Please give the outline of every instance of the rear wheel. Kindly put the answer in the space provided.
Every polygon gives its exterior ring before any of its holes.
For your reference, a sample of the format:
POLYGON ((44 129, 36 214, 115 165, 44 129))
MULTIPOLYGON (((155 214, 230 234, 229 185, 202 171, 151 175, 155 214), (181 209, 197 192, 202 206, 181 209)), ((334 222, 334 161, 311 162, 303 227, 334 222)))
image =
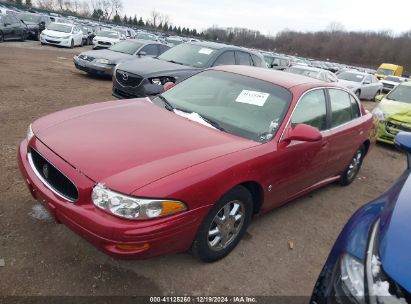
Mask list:
POLYGON ((362 165, 363 159, 365 155, 365 149, 364 145, 361 145, 355 153, 348 166, 343 174, 340 179, 340 184, 345 186, 351 184, 354 180, 358 173, 362 165))
POLYGON ((0 33, 0 43, 3 42, 4 42, 4 35, 1 31, 0 33))
POLYGON ((252 197, 249 191, 242 186, 238 186, 225 194, 211 209, 209 213, 201 225, 192 246, 192 251, 193 255, 206 262, 211 262, 216 261, 228 255, 236 246, 243 236, 251 220, 253 209, 252 197))

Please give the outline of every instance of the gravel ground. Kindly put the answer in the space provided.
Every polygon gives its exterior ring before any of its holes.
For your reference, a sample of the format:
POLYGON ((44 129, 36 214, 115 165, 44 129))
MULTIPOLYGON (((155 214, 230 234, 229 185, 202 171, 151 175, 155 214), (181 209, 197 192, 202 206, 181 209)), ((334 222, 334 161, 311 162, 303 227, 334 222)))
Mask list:
MULTIPOLYGON (((363 204, 385 191, 402 172, 406 165, 405 156, 389 146, 378 145, 370 152, 356 181, 348 187, 341 187, 333 184, 312 193, 254 220, 251 225, 245 238, 227 258, 213 264, 203 264, 186 253, 141 261, 127 261, 115 260, 103 254, 64 226, 53 223, 41 210, 28 192, 19 172, 16 159, 18 142, 25 136, 28 123, 45 114, 74 106, 114 99, 111 95, 111 81, 90 77, 74 69, 71 56, 87 48, 65 49, 47 46, 40 46, 38 42, 28 41, 24 43, 0 43, 0 117, 1 121, 0 206, 0 262, 4 259, 4 266, 0 263, 0 295, 185 295, 310 295, 314 283, 339 232, 352 213, 363 204), (288 241, 293 242, 293 249, 289 248, 288 241)), ((363 102, 367 108, 371 109, 376 105, 371 102, 363 102)))

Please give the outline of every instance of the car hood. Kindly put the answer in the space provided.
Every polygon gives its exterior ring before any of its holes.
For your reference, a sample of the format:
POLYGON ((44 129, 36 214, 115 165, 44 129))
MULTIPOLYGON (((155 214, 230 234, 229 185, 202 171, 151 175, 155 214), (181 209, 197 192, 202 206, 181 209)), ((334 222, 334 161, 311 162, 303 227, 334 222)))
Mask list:
POLYGON ((72 35, 71 33, 67 33, 45 29, 42 33, 46 35, 47 35, 60 38, 63 37, 71 36, 72 35))
POLYGON ((112 38, 100 36, 96 36, 93 38, 99 41, 113 42, 117 42, 121 40, 118 38, 112 38))
POLYGON ((411 125, 411 104, 408 103, 395 101, 391 100, 384 99, 380 102, 379 106, 386 117, 386 120, 391 121, 395 121, 405 123, 410 123, 411 125))
POLYGON ((388 84, 393 85, 395 86, 399 84, 399 83, 393 81, 381 80, 380 82, 384 84, 388 84))
POLYGON ((110 188, 123 193, 129 194, 138 189, 161 178, 195 165, 227 154, 258 145, 261 143, 245 139, 205 126, 166 110, 151 103, 150 99, 136 99, 125 101, 115 101, 74 108, 52 114, 35 122, 33 128, 37 138, 67 162, 94 181, 105 184, 110 188))
POLYGON ((384 271, 401 286, 411 293, 411 281, 409 278, 411 267, 411 244, 410 240, 411 230, 411 206, 410 202, 411 192, 411 178, 408 178, 397 198, 391 203, 386 204, 381 215, 381 219, 379 240, 379 253, 384 271))
POLYGON ((338 82, 341 85, 345 87, 354 88, 352 87, 357 88, 361 86, 361 83, 357 82, 350 81, 346 80, 339 79, 338 82))
POLYGON ((144 77, 167 76, 174 73, 178 72, 187 71, 199 71, 200 69, 192 67, 174 63, 159 59, 153 58, 142 58, 141 60, 128 62, 125 64, 119 65, 118 69, 133 73, 140 75, 144 77))
POLYGON ((107 59, 115 63, 117 63, 124 60, 133 59, 137 59, 140 57, 131 55, 118 52, 111 51, 111 50, 106 49, 104 50, 97 50, 89 51, 81 53, 81 55, 84 55, 100 59, 107 59))

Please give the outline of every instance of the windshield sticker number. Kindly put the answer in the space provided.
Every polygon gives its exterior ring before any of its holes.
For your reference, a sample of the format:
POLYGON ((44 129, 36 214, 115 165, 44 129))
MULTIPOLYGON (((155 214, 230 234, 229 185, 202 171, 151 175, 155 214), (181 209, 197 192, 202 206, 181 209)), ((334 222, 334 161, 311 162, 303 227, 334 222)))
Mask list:
POLYGON ((213 51, 212 49, 206 48, 201 48, 198 52, 198 53, 203 54, 210 55, 213 51))
POLYGON ((258 92, 256 91, 242 90, 240 94, 238 96, 235 101, 237 102, 249 104, 258 106, 262 107, 265 103, 270 94, 266 93, 258 92))

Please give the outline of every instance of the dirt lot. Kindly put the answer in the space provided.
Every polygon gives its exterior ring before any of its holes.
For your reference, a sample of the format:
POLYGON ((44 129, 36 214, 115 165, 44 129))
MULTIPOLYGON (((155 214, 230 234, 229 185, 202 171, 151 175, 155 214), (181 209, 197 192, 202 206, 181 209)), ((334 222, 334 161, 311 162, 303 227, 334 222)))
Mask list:
MULTIPOLYGON (((25 136, 27 127, 33 120, 48 113, 82 104, 111 100, 111 81, 89 77, 74 68, 71 57, 83 49, 65 50, 52 47, 40 47, 38 42, 0 43, 0 119, 1 123, 0 202, 0 259, 4 259, 6 265, 0 268, 0 295, 216 295, 309 295, 329 251, 343 225, 356 209, 388 188, 405 167, 405 157, 392 147, 377 145, 367 157, 357 180, 349 187, 331 185, 304 197, 253 221, 245 238, 228 258, 212 264, 203 264, 187 254, 173 255, 145 261, 121 261, 112 259, 103 254, 64 226, 33 218, 37 202, 33 200, 20 176, 16 159, 18 142, 25 136), (288 241, 293 241, 295 249, 289 250, 288 241)), ((369 109, 375 105, 370 102, 363 102, 369 109)))

